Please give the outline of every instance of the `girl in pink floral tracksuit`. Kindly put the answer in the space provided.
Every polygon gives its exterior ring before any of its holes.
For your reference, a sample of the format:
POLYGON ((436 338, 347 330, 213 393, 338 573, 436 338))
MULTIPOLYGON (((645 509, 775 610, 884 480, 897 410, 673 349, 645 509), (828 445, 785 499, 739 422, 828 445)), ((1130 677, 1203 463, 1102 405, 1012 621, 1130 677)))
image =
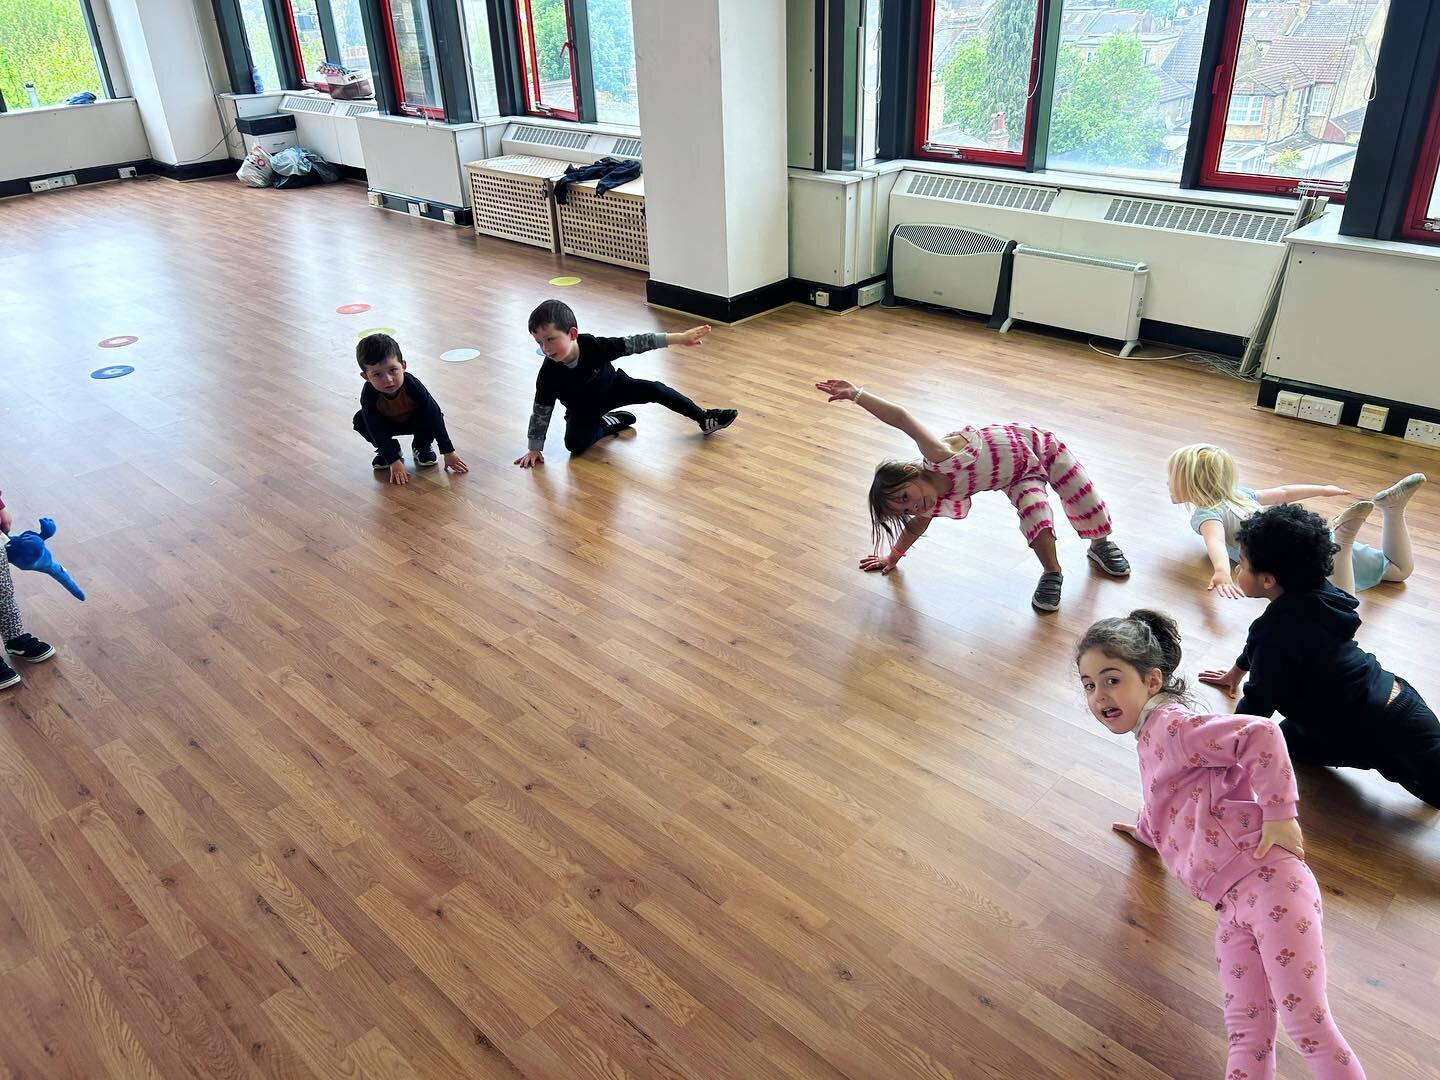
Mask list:
POLYGON ((1365 1077, 1361 1065, 1334 1022, 1327 999, 1319 886, 1303 859, 1303 840, 1297 819, 1298 792, 1283 736, 1272 720, 1240 715, 1198 715, 1185 704, 1184 681, 1174 676, 1181 658, 1179 628, 1164 614, 1139 609, 1126 618, 1096 622, 1077 643, 1077 666, 1091 712, 1109 731, 1136 735, 1144 802, 1136 825, 1118 823, 1113 827, 1156 849, 1171 872, 1219 913, 1216 944, 1229 1046, 1225 1080, 1268 1080, 1274 1076, 1277 1015, 1314 1074, 1323 1080, 1365 1077))

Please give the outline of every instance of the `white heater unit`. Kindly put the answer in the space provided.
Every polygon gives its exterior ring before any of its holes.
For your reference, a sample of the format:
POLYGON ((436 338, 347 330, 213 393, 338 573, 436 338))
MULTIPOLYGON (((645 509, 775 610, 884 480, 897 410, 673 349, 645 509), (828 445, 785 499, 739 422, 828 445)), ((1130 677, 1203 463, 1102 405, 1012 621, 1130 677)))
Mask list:
POLYGON ((994 308, 1006 239, 954 226, 931 224, 904 224, 896 227, 892 235, 891 270, 892 291, 896 298, 912 300, 989 316, 994 308))
POLYGON ((1036 323, 1122 341, 1121 356, 1126 357, 1139 345, 1139 332, 1149 274, 1147 264, 1030 247, 1018 244, 1014 253, 1009 315, 1000 330, 1003 334, 1017 321, 1036 323))

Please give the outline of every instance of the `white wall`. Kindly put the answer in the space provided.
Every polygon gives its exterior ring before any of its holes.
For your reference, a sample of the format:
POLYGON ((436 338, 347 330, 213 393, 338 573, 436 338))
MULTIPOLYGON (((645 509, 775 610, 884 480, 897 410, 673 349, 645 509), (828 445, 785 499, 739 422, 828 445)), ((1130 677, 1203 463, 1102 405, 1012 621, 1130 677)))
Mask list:
POLYGON ((213 46, 213 13, 197 0, 107 0, 129 85, 136 100, 154 159, 172 165, 229 157, 215 101, 215 94, 229 87, 213 85, 209 60, 213 46))
POLYGON ((0 113, 0 181, 58 174, 94 166, 142 161, 152 156, 135 100, 124 99, 83 106, 65 106, 0 113))

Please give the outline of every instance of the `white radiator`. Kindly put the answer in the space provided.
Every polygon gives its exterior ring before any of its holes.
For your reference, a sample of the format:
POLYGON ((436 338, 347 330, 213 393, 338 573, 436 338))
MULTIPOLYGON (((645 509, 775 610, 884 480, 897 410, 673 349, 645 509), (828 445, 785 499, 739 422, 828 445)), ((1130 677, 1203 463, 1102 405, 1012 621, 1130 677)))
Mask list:
POLYGON ((1120 356, 1128 356, 1139 344, 1139 332, 1149 274, 1146 264, 1017 245, 1014 254, 1009 316, 1000 329, 1003 334, 1018 320, 1086 333, 1123 342, 1120 356))
POLYGON ((1006 239, 992 235, 947 225, 927 224, 904 224, 896 227, 892 235, 891 282, 894 296, 988 316, 994 308, 1006 239))

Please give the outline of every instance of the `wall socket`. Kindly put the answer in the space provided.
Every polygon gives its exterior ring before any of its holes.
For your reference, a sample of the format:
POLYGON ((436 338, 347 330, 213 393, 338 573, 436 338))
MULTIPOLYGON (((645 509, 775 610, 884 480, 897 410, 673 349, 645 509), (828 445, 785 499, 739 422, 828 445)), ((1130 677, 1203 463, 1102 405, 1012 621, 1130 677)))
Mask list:
POLYGON ((137 175, 137 168, 133 165, 119 168, 118 172, 120 179, 126 179, 135 178, 137 175))
POLYGON ((1341 422, 1342 403, 1336 400, 1310 396, 1302 396, 1297 415, 1299 419, 1335 426, 1341 422))
POLYGON ((1362 406, 1357 422, 1358 427, 1369 431, 1383 432, 1388 418, 1388 407, 1367 403, 1362 406))
POLYGON ((1277 394, 1274 406, 1274 411, 1277 415, 1293 417, 1298 417, 1302 395, 1293 392, 1283 391, 1277 394))
POLYGON ((77 182, 75 174, 64 174, 58 176, 54 176, 44 179, 30 182, 30 188, 32 192, 38 192, 72 186, 76 186, 77 182))
POLYGON ((859 287, 857 298, 858 306, 867 306, 883 300, 885 291, 885 282, 882 281, 859 287))
POLYGON ((1404 436, 1405 440, 1435 447, 1440 447, 1440 422, 1412 419, 1408 421, 1404 436))

